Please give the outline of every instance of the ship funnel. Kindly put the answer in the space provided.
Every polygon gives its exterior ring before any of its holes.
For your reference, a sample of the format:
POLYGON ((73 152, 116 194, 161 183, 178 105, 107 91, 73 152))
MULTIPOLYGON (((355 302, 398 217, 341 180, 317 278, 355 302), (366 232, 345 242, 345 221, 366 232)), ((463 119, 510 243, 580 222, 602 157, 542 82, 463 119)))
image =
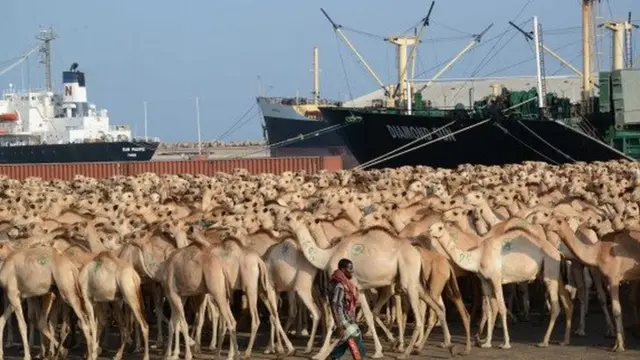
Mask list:
POLYGON ((63 101, 66 103, 87 103, 87 98, 85 78, 84 73, 77 70, 78 65, 75 62, 71 67, 69 71, 63 71, 63 80, 64 88, 63 101))

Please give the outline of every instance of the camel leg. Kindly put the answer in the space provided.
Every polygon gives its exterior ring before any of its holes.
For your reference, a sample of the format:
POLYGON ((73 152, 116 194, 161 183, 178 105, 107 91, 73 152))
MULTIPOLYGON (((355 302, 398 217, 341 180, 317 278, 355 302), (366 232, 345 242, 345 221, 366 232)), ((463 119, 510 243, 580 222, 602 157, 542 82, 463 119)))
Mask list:
MULTIPOLYGON (((113 360, 121 360, 128 335, 127 326, 125 323, 125 317, 129 314, 124 314, 119 310, 122 310, 118 308, 111 312, 118 327, 120 334, 120 344, 115 355, 114 356, 113 360)), ((118 306, 113 303, 109 306, 118 306)))
MULTIPOLYGON (((19 293, 11 291, 7 291, 7 297, 9 301, 9 306, 11 306, 16 315, 18 326, 22 341, 24 354, 23 360, 31 360, 31 358, 28 340, 27 332, 27 328, 24 316, 20 298, 19 293)), ((5 309, 5 313, 2 318, 10 316, 11 312, 5 309)))
POLYGON ((364 317, 365 317, 366 323, 371 329, 373 337, 374 343, 374 348, 375 352, 372 358, 381 358, 384 356, 382 352, 382 346, 381 344, 375 328, 374 320, 372 312, 367 301, 366 295, 361 292, 359 298, 364 317))
POLYGON ((207 309, 207 295, 201 295, 194 298, 199 298, 194 301, 199 304, 197 312, 195 318, 195 325, 193 329, 193 334, 191 335, 195 341, 194 349, 193 350, 195 354, 201 354, 201 336, 207 309))
MULTIPOLYGON (((403 312, 402 302, 402 298, 400 294, 394 294, 393 299, 394 317, 396 321, 398 329, 398 344, 396 348, 398 352, 404 352, 405 348, 405 328, 406 324, 403 312)), ((389 331, 388 338, 390 334, 393 339, 393 334, 389 331)), ((425 312, 421 311, 420 316, 425 312)))
MULTIPOLYGON (((289 306, 287 320, 283 328, 286 333, 291 334, 290 329, 297 315, 297 302, 295 297, 296 295, 294 291, 289 291, 286 293, 287 297, 287 301, 289 306)), ((273 324, 270 325, 273 326, 273 324)))
POLYGON ((585 328, 586 324, 586 315, 588 307, 589 297, 590 279, 587 268, 584 265, 573 263, 571 268, 572 270, 572 278, 575 282, 577 296, 580 301, 580 313, 578 326, 574 333, 578 336, 586 336, 585 328))
MULTIPOLYGON (((53 304, 55 296, 51 293, 50 293, 41 298, 42 302, 40 308, 39 314, 37 314, 37 327, 41 334, 40 352, 44 360, 45 350, 45 339, 48 344, 50 349, 59 347, 59 343, 55 340, 55 333, 51 332, 52 328, 48 320, 51 312, 51 308, 53 304)), ((33 310, 36 310, 35 306, 33 310)))
POLYGON ((527 281, 522 283, 518 283, 516 288, 519 289, 521 294, 522 294, 523 312, 523 320, 525 321, 529 321, 530 319, 530 304, 529 289, 527 281))
POLYGON ((219 312, 217 307, 213 303, 209 294, 207 294, 207 307, 212 329, 212 334, 211 341, 209 345, 209 350, 214 350, 216 347, 218 337, 219 317, 219 312))
MULTIPOLYGON (((257 306, 258 294, 258 279, 255 279, 255 281, 251 281, 245 285, 243 299, 246 297, 250 315, 251 319, 251 326, 249 342, 246 349, 244 353, 244 358, 250 358, 260 322, 257 306)), ((272 326, 276 326, 273 323, 272 326)))
MULTIPOLYGON (((37 313, 39 306, 39 298, 31 298, 27 300, 26 304, 27 313, 27 317, 26 319, 28 323, 34 324, 38 324, 37 317, 37 313)), ((35 347, 35 329, 32 327, 28 327, 28 340, 30 348, 35 347)))
MULTIPOLYGON (((236 322, 234 318, 228 303, 228 298, 221 294, 215 293, 211 294, 219 310, 228 331, 229 331, 230 342, 230 346, 227 359, 235 359, 238 349, 236 331, 236 322)), ((220 352, 220 348, 223 342, 221 338, 218 344, 218 355, 220 352)))
POLYGON ((602 308, 605 319, 607 330, 605 335, 609 337, 615 336, 614 326, 608 307, 607 299, 607 295, 605 289, 604 279, 599 269, 594 269, 590 273, 594 283, 598 300, 602 308))
POLYGON ((69 350, 65 346, 65 342, 72 329, 72 314, 71 316, 72 309, 59 298, 57 298, 53 307, 51 317, 55 322, 50 325, 53 334, 55 334, 55 327, 59 319, 61 324, 60 329, 59 346, 56 352, 50 348, 50 353, 55 355, 56 358, 66 358, 69 350))
POLYGON ((506 349, 511 349, 510 340, 507 322, 507 312, 502 291, 502 286, 500 279, 494 279, 491 279, 494 289, 495 293, 495 301, 497 302, 498 312, 500 315, 502 321, 504 337, 504 343, 499 348, 506 349))
POLYGON ((170 360, 172 357, 172 347, 174 340, 174 333, 176 330, 176 325, 177 314, 172 313, 168 327, 168 334, 167 343, 165 351, 165 360, 170 360))
POLYGON ((565 313, 565 333, 564 338, 560 345, 569 345, 570 341, 571 334, 571 330, 574 307, 573 303, 571 299, 571 295, 567 289, 563 286, 560 286, 559 291, 559 297, 563 308, 565 313))
POLYGON ((616 331, 616 341, 612 351, 617 352, 625 352, 624 337, 624 330, 623 326, 621 308, 619 296, 619 282, 610 282, 610 290, 612 305, 612 309, 613 317, 615 321, 616 331))
POLYGON ((320 318, 321 314, 319 309, 314 301, 311 289, 307 288, 306 290, 296 289, 296 291, 301 300, 311 314, 312 318, 312 326, 310 336, 305 349, 304 353, 307 354, 312 351, 313 345, 318 327, 320 322, 320 318))
MULTIPOLYGON (((383 306, 388 302, 389 298, 393 295, 393 300, 394 305, 400 312, 402 308, 401 304, 402 300, 400 296, 393 294, 393 289, 389 286, 379 289, 377 299, 372 311, 372 315, 374 316, 375 323, 377 323, 385 334, 389 342, 395 343, 395 340, 391 331, 387 328, 379 317, 379 313, 383 306)), ((404 344, 404 338, 401 338, 399 346, 404 344)))
POLYGON ((322 345, 320 349, 316 355, 312 356, 312 360, 325 359, 328 355, 333 349, 331 341, 331 337, 333 332, 333 328, 335 324, 331 310, 330 306, 329 301, 325 295, 320 297, 324 317, 325 321, 325 327, 324 340, 322 345))
POLYGON ((409 344, 404 353, 397 357, 401 359, 409 358, 410 353, 415 349, 416 343, 420 336, 424 336, 424 327, 423 318, 420 313, 419 302, 421 300, 425 302, 429 307, 430 309, 434 310, 443 327, 446 327, 446 321, 444 317, 444 309, 440 306, 436 300, 432 298, 430 294, 424 291, 420 291, 419 286, 413 285, 415 286, 408 286, 407 295, 412 311, 414 314, 416 324, 409 344))
POLYGON ((165 355, 166 359, 178 359, 180 350, 179 344, 180 342, 180 332, 184 336, 185 342, 185 359, 190 360, 192 356, 189 344, 189 338, 187 329, 182 325, 186 323, 184 312, 183 301, 179 295, 172 291, 165 291, 165 299, 168 301, 171 308, 171 318, 169 330, 168 346, 165 355), (170 348, 173 344, 173 350, 170 348))
POLYGON ((4 348, 5 350, 4 341, 4 329, 7 323, 7 320, 10 320, 13 312, 14 312, 12 304, 8 300, 6 293, 5 294, 4 304, 5 308, 3 313, 0 317, 0 346, 0 359, 4 359, 4 348))
POLYGON ((156 322, 157 328, 156 339, 155 343, 151 348, 156 348, 164 342, 163 335, 163 330, 162 332, 163 323, 162 321, 164 317, 163 310, 164 297, 162 295, 162 290, 159 284, 153 283, 151 285, 151 289, 153 300, 155 307, 156 322))
POLYGON ((485 299, 483 302, 483 307, 487 306, 486 307, 486 311, 483 311, 483 318, 481 321, 481 328, 479 329, 480 333, 484 330, 484 326, 482 323, 486 322, 487 330, 485 341, 481 345, 482 348, 492 348, 492 338, 495 320, 497 316, 497 304, 495 298, 496 291, 488 279, 481 278, 483 291, 485 299))
POLYGON ((149 326, 144 316, 143 303, 143 299, 140 287, 128 287, 124 286, 122 290, 124 299, 137 323, 137 328, 141 329, 144 345, 144 351, 143 360, 149 360, 149 326))
POLYGON ((488 345, 486 339, 482 342, 481 338, 486 328, 487 331, 487 338, 488 336, 488 324, 489 318, 493 318, 492 317, 493 312, 491 306, 491 300, 492 292, 490 287, 485 287, 481 282, 481 294, 482 294, 480 299, 481 303, 481 316, 476 336, 476 340, 479 344, 483 344, 482 347, 491 347, 491 343, 489 340, 488 345))
POLYGON ((555 325, 556 320, 560 312, 560 308, 559 304, 558 295, 559 287, 557 279, 553 279, 545 276, 544 282, 546 286, 551 308, 550 311, 550 317, 548 327, 543 339, 542 342, 537 345, 539 347, 548 347, 551 334, 555 325))
MULTIPOLYGON (((465 330, 466 340, 465 351, 462 353, 465 355, 469 354, 471 350, 471 330, 470 328, 471 318, 466 308, 462 298, 459 293, 457 294, 450 294, 449 296, 450 300, 452 300, 456 307, 462 320, 465 330)), ((457 281, 454 277, 452 281, 457 281)))

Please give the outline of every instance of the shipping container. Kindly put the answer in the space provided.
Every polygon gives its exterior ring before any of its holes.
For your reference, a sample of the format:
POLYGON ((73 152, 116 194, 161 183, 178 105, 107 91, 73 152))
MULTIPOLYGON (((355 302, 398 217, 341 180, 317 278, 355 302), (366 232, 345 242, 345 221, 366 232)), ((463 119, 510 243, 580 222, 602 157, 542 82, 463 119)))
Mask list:
POLYGON ((328 156, 326 157, 258 158, 234 159, 199 160, 171 161, 127 162, 119 163, 89 163, 53 164, 0 165, 0 174, 13 179, 23 180, 28 177, 37 177, 47 180, 55 179, 72 180, 77 174, 100 179, 118 175, 130 176, 148 172, 160 174, 201 174, 210 176, 218 172, 230 172, 238 168, 246 169, 251 173, 281 173, 285 171, 299 171, 303 170, 311 174, 316 173, 321 170, 336 171, 343 169, 343 163, 340 156, 328 156))

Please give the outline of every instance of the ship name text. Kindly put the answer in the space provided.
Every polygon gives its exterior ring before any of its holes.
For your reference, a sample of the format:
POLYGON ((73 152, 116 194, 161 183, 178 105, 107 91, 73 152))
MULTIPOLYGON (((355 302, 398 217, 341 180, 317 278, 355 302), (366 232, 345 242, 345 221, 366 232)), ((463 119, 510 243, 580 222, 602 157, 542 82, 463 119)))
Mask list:
POLYGON ((437 128, 431 128, 412 126, 386 125, 387 130, 393 139, 408 139, 415 140, 421 138, 424 140, 432 140, 440 138, 444 141, 456 141, 456 139, 449 128, 444 128, 436 131, 437 128))
POLYGON ((124 152, 144 152, 145 150, 145 148, 143 147, 123 147, 122 150, 124 152))

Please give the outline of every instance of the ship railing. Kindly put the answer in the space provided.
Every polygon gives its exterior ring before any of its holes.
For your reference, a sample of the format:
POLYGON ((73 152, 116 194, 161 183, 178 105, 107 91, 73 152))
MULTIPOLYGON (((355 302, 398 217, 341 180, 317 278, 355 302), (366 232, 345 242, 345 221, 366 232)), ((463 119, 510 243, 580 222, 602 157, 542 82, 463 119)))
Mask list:
MULTIPOLYGON (((314 98, 298 97, 266 97, 262 99, 267 100, 269 104, 290 105, 314 105, 314 98)), ((318 99, 318 105, 329 105, 340 106, 342 102, 328 99, 318 99)))

